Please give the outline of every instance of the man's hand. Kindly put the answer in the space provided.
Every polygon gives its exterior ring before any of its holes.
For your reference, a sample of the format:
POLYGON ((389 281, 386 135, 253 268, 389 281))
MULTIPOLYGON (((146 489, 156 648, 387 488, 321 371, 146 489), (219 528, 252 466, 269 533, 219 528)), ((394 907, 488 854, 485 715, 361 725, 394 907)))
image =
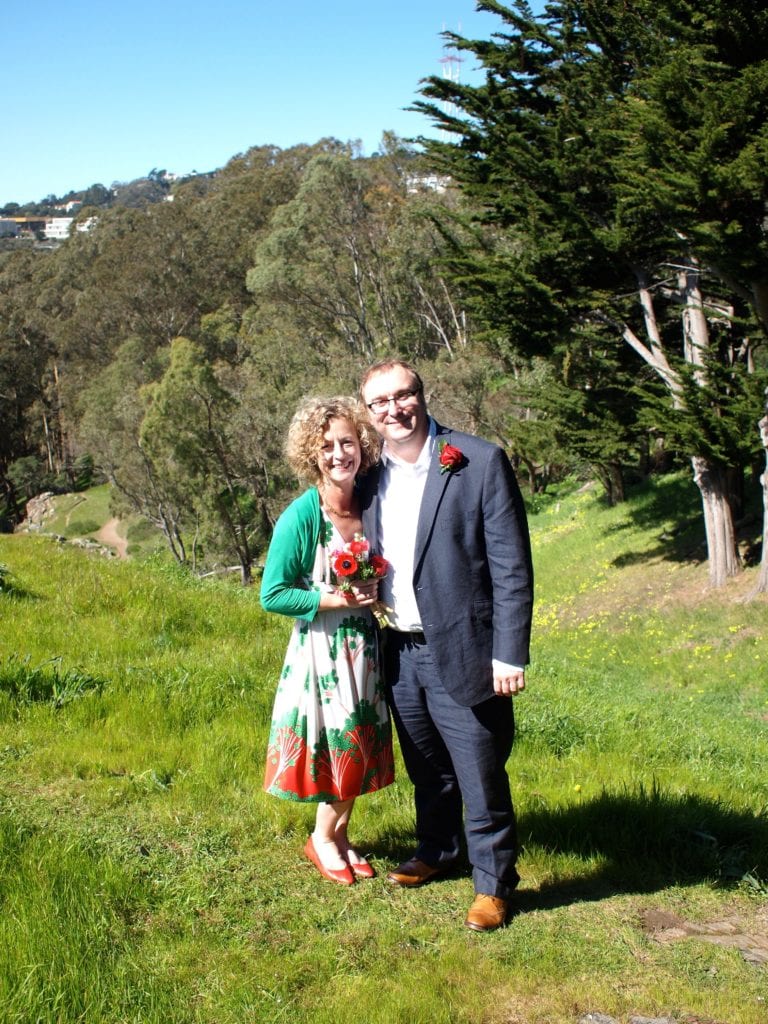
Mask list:
POLYGON ((513 696, 521 692, 525 687, 525 675, 523 670, 519 670, 494 674, 494 691, 497 695, 504 696, 513 696))

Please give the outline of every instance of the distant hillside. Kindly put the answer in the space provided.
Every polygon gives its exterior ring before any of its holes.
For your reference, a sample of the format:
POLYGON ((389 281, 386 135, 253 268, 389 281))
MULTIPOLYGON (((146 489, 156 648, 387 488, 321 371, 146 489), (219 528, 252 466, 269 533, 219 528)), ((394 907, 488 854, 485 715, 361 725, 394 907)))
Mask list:
POLYGON ((0 208, 0 217, 25 216, 55 216, 74 203, 83 208, 98 209, 118 206, 135 207, 166 201, 176 183, 210 177, 214 172, 179 176, 164 170, 153 169, 145 176, 126 182, 114 181, 110 187, 98 183, 58 196, 52 193, 37 202, 22 204, 7 200, 0 208))

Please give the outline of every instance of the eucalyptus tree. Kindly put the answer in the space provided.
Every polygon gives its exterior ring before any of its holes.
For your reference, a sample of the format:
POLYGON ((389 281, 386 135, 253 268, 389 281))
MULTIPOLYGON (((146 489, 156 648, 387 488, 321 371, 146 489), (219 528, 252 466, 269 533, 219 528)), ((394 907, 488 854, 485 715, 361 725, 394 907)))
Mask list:
MULTIPOLYGON (((251 265, 254 248, 268 229, 274 212, 295 197, 307 164, 318 154, 342 151, 342 144, 330 138, 312 145, 302 145, 283 150, 273 146, 254 147, 232 158, 209 182, 197 205, 199 218, 206 231, 208 247, 206 266, 211 279, 216 281, 221 303, 242 311, 250 306, 251 300, 246 284, 246 275, 251 265)), ((194 202, 195 181, 177 189, 177 202, 194 202)))
POLYGON ((382 226, 372 215, 370 190, 371 182, 362 165, 343 155, 324 154, 315 158, 307 169, 295 198, 276 212, 271 229, 257 249, 254 266, 247 275, 248 288, 257 296, 277 301, 292 309, 297 321, 322 336, 343 338, 350 353, 368 360, 374 353, 380 330, 389 343, 394 343, 392 298, 385 286, 382 226))
POLYGON ((194 537, 194 518, 188 507, 188 491, 184 480, 156 466, 141 437, 142 422, 148 406, 148 389, 161 378, 168 362, 168 351, 156 350, 139 337, 129 337, 121 344, 108 365, 95 372, 81 396, 79 435, 82 443, 93 456, 98 467, 112 485, 112 508, 117 513, 138 513, 161 531, 174 558, 181 564, 194 565, 194 544, 188 539, 194 537))
POLYGON ((222 558, 237 560, 244 582, 250 581, 252 564, 267 544, 276 516, 291 496, 292 483, 281 463, 283 435, 299 397, 317 383, 317 369, 297 347, 286 346, 284 332, 275 337, 260 316, 257 325, 242 326, 235 312, 222 310, 203 319, 200 344, 177 338, 168 349, 153 350, 142 338, 127 338, 109 364, 96 374, 84 393, 79 436, 113 486, 112 504, 116 513, 138 513, 162 531, 174 559, 196 571, 219 564, 222 558))
POLYGON ((243 450, 242 426, 239 420, 239 401, 226 366, 211 364, 202 346, 180 336, 173 341, 168 365, 161 379, 147 389, 148 405, 141 424, 140 443, 151 462, 156 476, 172 487, 186 492, 184 503, 188 516, 192 516, 209 561, 218 554, 237 560, 243 583, 249 583, 262 519, 262 507, 252 485, 258 470, 249 462, 247 450, 243 450))
POLYGON ((64 471, 66 464, 66 445, 61 418, 58 369, 55 346, 51 333, 51 315, 46 301, 52 268, 51 255, 25 251, 7 255, 0 264, 0 505, 0 513, 15 523, 21 513, 21 503, 39 487, 48 486, 64 471), (25 460, 23 474, 12 470, 18 460, 25 460))
POLYGON ((732 415, 736 393, 754 403, 758 388, 741 378, 740 369, 755 371, 765 334, 768 273, 765 209, 768 198, 768 10, 745 0, 642 0, 630 5, 620 0, 556 0, 538 17, 523 0, 509 5, 483 0, 477 6, 500 17, 504 27, 489 40, 469 40, 450 34, 451 44, 476 56, 485 72, 484 83, 475 86, 432 77, 416 105, 448 135, 424 144, 438 167, 456 181, 479 211, 478 219, 495 243, 463 256, 462 275, 511 358, 537 354, 561 363, 571 355, 573 337, 585 333, 605 347, 627 345, 663 385, 673 417, 685 418, 687 450, 702 497, 712 584, 720 585, 739 568, 733 513, 732 467, 752 461, 760 447, 756 435, 741 437, 741 412, 732 415))
POLYGON ((280 309, 311 346, 327 347, 339 343, 353 369, 382 352, 403 352, 415 355, 431 355, 446 347, 463 346, 465 333, 459 304, 434 265, 433 255, 441 241, 427 214, 425 196, 410 190, 403 164, 388 156, 365 160, 348 153, 322 153, 308 164, 295 197, 276 211, 269 228, 256 248, 247 283, 257 305, 267 304, 280 309))
POLYGON ((161 203, 145 209, 113 209, 102 214, 93 230, 75 234, 61 250, 59 289, 69 296, 68 316, 62 326, 62 343, 74 361, 89 367, 108 364, 116 348, 128 337, 141 337, 154 347, 168 346, 174 338, 195 328, 202 314, 215 308, 213 283, 206 269, 208 249, 206 232, 192 207, 183 203, 161 203))
MULTIPOLYGON (((113 210, 100 219, 92 232, 70 240, 57 278, 70 310, 60 329, 72 399, 80 424, 80 436, 115 486, 116 500, 160 526, 176 559, 192 564, 224 557, 238 560, 245 578, 272 525, 273 503, 286 493, 278 466, 280 455, 279 410, 274 409, 282 375, 292 363, 285 349, 293 328, 283 325, 280 346, 273 345, 269 310, 255 308, 244 283, 252 249, 270 223, 274 210, 293 198, 308 160, 334 145, 325 143, 282 152, 268 146, 235 158, 215 176, 181 185, 173 201, 143 210, 113 210), (266 409, 273 409, 278 421, 262 418, 266 409)), ((302 351, 305 374, 296 373, 296 380, 309 385, 310 361, 302 351)))
MULTIPOLYGON (((56 285, 66 311, 57 328, 57 343, 65 358, 64 390, 72 417, 83 420, 89 442, 107 459, 103 467, 120 487, 130 475, 132 497, 151 518, 171 516, 164 528, 176 554, 185 557, 176 524, 175 504, 152 474, 140 448, 138 432, 141 416, 123 417, 119 424, 110 416, 103 417, 104 433, 114 428, 126 455, 122 466, 108 438, 100 439, 89 411, 91 400, 98 405, 115 375, 126 371, 124 344, 132 352, 141 351, 146 371, 156 375, 176 336, 200 337, 205 318, 220 308, 242 311, 249 298, 244 286, 245 256, 254 236, 268 218, 278 185, 264 181, 279 159, 267 153, 261 161, 249 160, 248 186, 249 204, 243 199, 241 175, 226 171, 199 196, 194 189, 182 187, 174 202, 157 204, 144 209, 115 209, 101 214, 92 230, 76 234, 59 250, 56 285)), ((134 374, 128 371, 125 388, 134 387, 134 374)))

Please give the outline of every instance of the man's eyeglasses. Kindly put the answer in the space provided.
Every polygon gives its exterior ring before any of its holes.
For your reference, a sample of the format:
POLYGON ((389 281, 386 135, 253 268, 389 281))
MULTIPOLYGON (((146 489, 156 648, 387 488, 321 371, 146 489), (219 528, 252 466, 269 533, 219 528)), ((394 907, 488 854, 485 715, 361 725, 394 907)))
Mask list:
POLYGON ((387 411, 390 403, 393 402, 398 406, 404 405, 421 391, 420 386, 415 388, 402 390, 390 396, 377 398, 367 404, 367 408, 377 415, 387 411))

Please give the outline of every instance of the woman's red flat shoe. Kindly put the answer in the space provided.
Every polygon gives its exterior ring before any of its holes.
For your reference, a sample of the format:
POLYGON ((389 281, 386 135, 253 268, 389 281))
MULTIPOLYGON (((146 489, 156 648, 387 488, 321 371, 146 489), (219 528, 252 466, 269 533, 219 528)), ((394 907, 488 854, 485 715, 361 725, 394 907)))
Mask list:
POLYGON ((353 885, 355 880, 352 870, 348 866, 340 870, 327 869, 321 862, 314 845, 312 836, 310 835, 304 847, 304 854, 315 866, 322 876, 329 880, 345 885, 353 885))
POLYGON ((349 865, 354 875, 359 878, 370 879, 376 876, 375 868, 366 861, 362 861, 357 863, 350 862, 349 865))

